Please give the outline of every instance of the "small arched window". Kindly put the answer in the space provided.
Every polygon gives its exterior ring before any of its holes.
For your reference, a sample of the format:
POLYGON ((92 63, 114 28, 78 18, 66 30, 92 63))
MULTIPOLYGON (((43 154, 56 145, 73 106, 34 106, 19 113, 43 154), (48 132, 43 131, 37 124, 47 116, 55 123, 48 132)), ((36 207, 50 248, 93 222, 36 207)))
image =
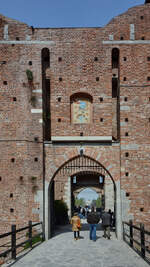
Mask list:
POLYGON ((88 124, 92 122, 92 104, 93 100, 91 95, 84 93, 76 93, 70 97, 71 109, 71 123, 76 124, 88 124))

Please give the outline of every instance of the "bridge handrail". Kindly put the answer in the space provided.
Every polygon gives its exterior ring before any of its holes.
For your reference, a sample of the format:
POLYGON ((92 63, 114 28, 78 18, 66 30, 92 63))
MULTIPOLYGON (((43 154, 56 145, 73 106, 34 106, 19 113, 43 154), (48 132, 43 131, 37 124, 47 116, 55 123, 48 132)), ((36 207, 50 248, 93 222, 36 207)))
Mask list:
POLYGON ((12 259, 16 259, 17 252, 17 248, 21 247, 26 244, 28 243, 30 248, 32 248, 34 238, 42 236, 42 241, 46 240, 45 239, 44 237, 43 224, 42 222, 32 224, 32 221, 29 221, 28 224, 28 226, 22 228, 16 229, 16 225, 12 225, 11 228, 11 230, 13 231, 5 233, 0 235, 0 239, 5 238, 9 236, 11 236, 11 241, 4 244, 0 245, 1 249, 2 247, 6 247, 9 248, 0 253, 0 257, 6 257, 11 251, 11 257, 12 259), (16 234, 26 230, 28 230, 28 239, 18 244, 15 242, 25 236, 21 236, 23 237, 17 239, 16 236, 16 234), (37 234, 33 235, 33 233, 32 228, 39 225, 42 225, 42 231, 37 234), (9 246, 7 245, 10 244, 9 246))
POLYGON ((150 264, 150 232, 146 230, 145 231, 144 224, 142 224, 141 222, 140 227, 133 225, 133 223, 131 219, 129 222, 123 222, 123 240, 133 249, 148 263, 150 264), (133 230, 137 230, 139 234, 139 236, 135 235, 135 231, 133 230), (138 237, 138 240, 135 238, 138 237), (127 225, 128 229, 126 227, 127 225), (146 237, 147 234, 147 239, 146 237))

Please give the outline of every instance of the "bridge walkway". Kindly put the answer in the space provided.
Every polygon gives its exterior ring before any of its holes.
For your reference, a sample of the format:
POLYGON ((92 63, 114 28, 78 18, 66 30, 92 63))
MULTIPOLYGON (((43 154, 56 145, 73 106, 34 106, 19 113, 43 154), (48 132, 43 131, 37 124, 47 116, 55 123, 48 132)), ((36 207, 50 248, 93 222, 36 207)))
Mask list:
POLYGON ((113 231, 111 234, 111 238, 110 240, 103 238, 103 232, 99 226, 97 230, 97 238, 96 242, 89 240, 89 235, 88 224, 84 223, 81 232, 81 239, 75 241, 71 230, 71 226, 64 226, 58 229, 54 237, 31 250, 30 252, 25 255, 18 256, 15 262, 12 261, 7 264, 3 264, 3 267, 9 266, 18 267, 83 267, 148 267, 149 265, 137 254, 128 246, 125 242, 117 240, 113 231))

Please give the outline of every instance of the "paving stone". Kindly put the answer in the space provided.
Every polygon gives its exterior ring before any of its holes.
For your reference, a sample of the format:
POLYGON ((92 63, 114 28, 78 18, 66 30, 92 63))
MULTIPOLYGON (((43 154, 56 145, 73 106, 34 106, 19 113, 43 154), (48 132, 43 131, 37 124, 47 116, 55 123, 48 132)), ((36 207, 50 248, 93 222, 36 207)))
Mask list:
POLYGON ((64 227, 59 231, 57 231, 56 235, 51 239, 32 249, 29 253, 24 256, 18 256, 18 260, 9 264, 4 264, 3 267, 9 266, 18 267, 76 267, 80 266, 81 267, 148 267, 149 265, 137 254, 128 246, 125 242, 117 240, 113 231, 111 234, 111 240, 104 239, 102 236, 104 232, 99 228, 97 231, 97 241, 95 242, 89 240, 89 232, 86 225, 85 228, 83 226, 81 233, 80 232, 82 238, 76 241, 74 241, 70 226, 64 227))

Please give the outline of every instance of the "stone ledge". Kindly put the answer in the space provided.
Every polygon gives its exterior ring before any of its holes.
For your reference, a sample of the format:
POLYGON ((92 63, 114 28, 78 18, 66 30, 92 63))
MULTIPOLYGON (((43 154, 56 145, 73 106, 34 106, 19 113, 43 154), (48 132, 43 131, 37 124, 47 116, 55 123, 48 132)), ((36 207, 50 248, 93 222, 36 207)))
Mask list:
POLYGON ((113 40, 115 41, 102 41, 103 44, 135 44, 133 45, 138 44, 143 44, 141 45, 146 44, 150 44, 150 40, 117 40, 119 41, 115 40, 117 41, 113 40))
POLYGON ((52 142, 68 141, 92 141, 96 142, 94 141, 107 141, 112 142, 112 136, 52 136, 51 141, 52 139, 52 142))

